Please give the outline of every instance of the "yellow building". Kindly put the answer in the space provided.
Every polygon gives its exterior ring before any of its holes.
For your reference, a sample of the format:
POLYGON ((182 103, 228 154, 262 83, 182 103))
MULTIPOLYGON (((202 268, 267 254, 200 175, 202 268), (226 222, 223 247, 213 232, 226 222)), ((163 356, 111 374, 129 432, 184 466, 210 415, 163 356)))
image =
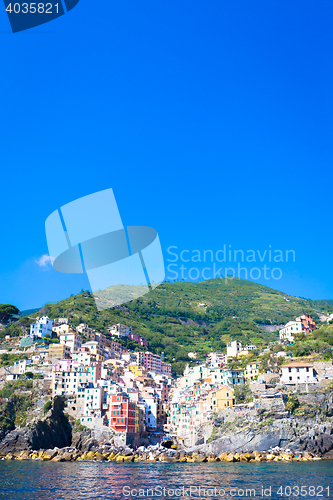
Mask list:
POLYGON ((246 381, 250 381, 256 379, 259 374, 259 363, 249 363, 246 367, 244 371, 244 378, 246 381))
POLYGON ((218 389, 214 391, 212 391, 211 396, 211 401, 212 409, 214 412, 218 412, 220 410, 230 407, 232 407, 234 403, 234 391, 231 387, 223 386, 218 389))
POLYGON ((49 345, 48 356, 50 358, 69 359, 71 356, 71 351, 70 347, 64 344, 60 344, 56 343, 57 344, 51 344, 49 345))
POLYGON ((80 347, 85 348, 87 348, 92 355, 96 356, 96 360, 101 362, 105 361, 104 351, 103 350, 99 345, 97 341, 90 341, 85 343, 80 347))
POLYGON ((144 367, 137 365, 129 365, 129 370, 137 377, 147 376, 147 371, 144 367))
POLYGON ((251 352, 246 349, 245 349, 241 351, 240 351, 237 356, 238 357, 244 357, 248 355, 251 352))

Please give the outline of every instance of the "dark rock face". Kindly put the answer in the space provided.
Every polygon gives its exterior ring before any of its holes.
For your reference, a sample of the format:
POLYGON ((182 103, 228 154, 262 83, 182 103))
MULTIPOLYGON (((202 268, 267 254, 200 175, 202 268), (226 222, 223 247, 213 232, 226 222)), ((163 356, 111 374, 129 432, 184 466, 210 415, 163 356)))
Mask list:
POLYGON ((320 433, 310 437, 307 436, 303 439, 299 439, 297 444, 299 449, 303 451, 306 451, 310 453, 317 454, 321 456, 324 456, 333 450, 333 436, 329 434, 325 433, 320 433))
POLYGON ((98 448, 99 445, 97 441, 92 437, 92 433, 91 430, 86 429, 88 430, 86 430, 82 432, 74 432, 72 436, 72 439, 71 446, 75 448, 80 451, 87 452, 91 451, 94 448, 98 448))
POLYGON ((54 398, 51 415, 43 420, 38 420, 21 429, 15 429, 6 435, 4 439, 0 443, 0 453, 17 452, 29 449, 35 450, 68 446, 71 444, 72 436, 71 427, 63 413, 63 401, 59 398, 54 398))
POLYGON ((218 455, 222 453, 231 452, 236 452, 243 453, 257 451, 265 451, 277 447, 288 449, 295 451, 302 451, 321 456, 328 457, 333 454, 333 427, 329 424, 320 426, 318 425, 314 427, 309 424, 307 427, 305 422, 301 427, 293 427, 290 421, 286 420, 285 421, 277 420, 276 423, 265 430, 253 427, 236 433, 229 433, 217 439, 214 439, 211 443, 199 446, 193 448, 196 452, 213 453, 218 455))

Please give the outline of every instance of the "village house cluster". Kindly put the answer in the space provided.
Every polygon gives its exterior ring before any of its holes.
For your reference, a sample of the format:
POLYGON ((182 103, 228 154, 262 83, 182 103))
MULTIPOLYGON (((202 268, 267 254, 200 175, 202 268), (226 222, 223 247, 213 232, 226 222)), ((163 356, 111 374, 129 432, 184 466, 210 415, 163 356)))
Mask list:
POLYGON ((151 432, 162 432, 166 421, 166 408, 172 381, 171 372, 171 365, 165 362, 163 357, 148 351, 148 340, 134 332, 131 327, 121 324, 111 325, 108 329, 109 335, 105 335, 82 323, 75 327, 69 324, 69 318, 60 318, 53 320, 45 316, 37 319, 31 326, 29 335, 21 340, 21 346, 32 353, 29 359, 15 361, 12 371, 8 370, 7 380, 13 379, 30 371, 35 374, 39 374, 50 381, 52 398, 56 396, 63 396, 67 398, 69 414, 78 419, 87 427, 94 428, 108 427, 115 432, 136 433, 151 432), (137 352, 129 351, 119 340, 127 338, 145 349, 137 352), (58 339, 47 346, 37 340, 58 339))
MULTIPOLYGON (((311 315, 304 314, 286 325, 280 332, 280 342, 274 342, 265 349, 258 349, 256 345, 251 344, 244 346, 240 341, 232 340, 227 346, 227 352, 212 352, 207 355, 206 363, 201 365, 186 368, 183 376, 175 380, 170 390, 167 426, 169 432, 187 440, 187 444, 191 445, 197 442, 199 427, 213 419, 219 411, 228 409, 238 411, 257 405, 258 398, 262 398, 268 401, 275 401, 284 395, 283 387, 308 389, 309 385, 316 384, 324 379, 333 379, 333 369, 332 362, 323 363, 317 362, 312 363, 291 362, 281 366, 278 374, 269 370, 259 373, 261 357, 270 352, 272 347, 279 343, 286 346, 292 341, 290 337, 285 337, 285 332, 302 333, 306 335, 317 327, 311 315), (247 383, 253 396, 252 402, 235 405, 235 388, 247 383), (254 352, 258 355, 247 364, 244 369, 231 369, 229 361, 240 360, 254 352), (274 389, 268 389, 273 381, 274 389)), ((278 351, 273 353, 276 358, 286 357, 286 350, 278 351)), ((191 359, 197 359, 197 353, 192 352, 188 354, 191 359)))
POLYGON ((304 314, 298 317, 293 321, 288 322, 279 332, 279 336, 281 341, 287 341, 291 342, 295 339, 295 334, 299 334, 302 333, 306 335, 316 329, 315 321, 314 321, 312 315, 304 314))
MULTIPOLYGON (((167 433, 178 438, 192 436, 189 442, 195 442, 199 427, 216 417, 220 410, 232 411, 247 404, 235 405, 235 391, 247 383, 253 395, 253 402, 246 405, 254 405, 257 397, 281 397, 281 388, 314 384, 325 378, 333 378, 333 364, 292 362, 282 365, 279 374, 260 370, 260 359, 276 344, 289 345, 296 333, 307 334, 317 327, 312 317, 304 314, 284 326, 279 332, 280 340, 264 349, 259 349, 253 344, 244 345, 238 340, 230 341, 225 352, 209 352, 204 363, 199 361, 197 353, 191 352, 187 355, 194 361, 191 366, 187 365, 182 376, 173 379, 171 372, 171 365, 165 362, 163 353, 158 355, 148 351, 148 341, 124 324, 109 325, 108 330, 109 335, 105 335, 82 323, 75 327, 71 326, 68 318, 51 319, 45 316, 37 319, 31 326, 29 335, 21 340, 21 346, 30 357, 13 362, 14 366, 6 368, 8 381, 30 372, 47 380, 50 385, 51 397, 62 396, 67 399, 68 413, 87 427, 97 429, 108 428, 117 433, 161 435, 167 433), (128 339, 143 348, 136 352, 126 348, 120 339, 128 339), (275 378, 276 389, 268 394, 266 383, 275 378), (50 339, 49 345, 37 340, 50 339), (234 368, 240 364, 245 368, 234 368)), ((274 349, 274 357, 286 356, 286 350, 278 352, 274 349)))

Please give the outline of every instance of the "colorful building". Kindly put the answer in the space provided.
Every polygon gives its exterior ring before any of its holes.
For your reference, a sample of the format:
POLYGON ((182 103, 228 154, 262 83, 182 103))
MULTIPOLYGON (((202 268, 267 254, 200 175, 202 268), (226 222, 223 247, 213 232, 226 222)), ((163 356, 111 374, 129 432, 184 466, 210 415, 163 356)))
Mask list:
MULTIPOLYGON (((60 343, 65 345, 69 347, 71 353, 72 352, 73 353, 79 350, 82 344, 82 339, 74 329, 69 329, 69 331, 62 333, 61 332, 59 336, 60 340, 60 343)), ((67 326, 69 325, 64 325, 67 326)))
POLYGON ((44 316, 40 318, 36 318, 36 323, 31 324, 30 327, 30 337, 34 337, 41 338, 45 337, 45 335, 49 335, 51 339, 52 335, 53 320, 47 317, 48 316, 44 316))
POLYGON ((53 343, 49 345, 48 356, 50 358, 56 358, 63 359, 70 358, 71 356, 71 351, 70 347, 60 343, 53 343))
POLYGON ((259 374, 259 363, 250 363, 246 365, 244 372, 244 377, 245 381, 251 381, 257 378, 259 374))
POLYGON ((125 432, 134 433, 136 426, 136 403, 130 400, 128 394, 121 392, 116 393, 108 395, 108 422, 110 427, 116 432, 125 432))

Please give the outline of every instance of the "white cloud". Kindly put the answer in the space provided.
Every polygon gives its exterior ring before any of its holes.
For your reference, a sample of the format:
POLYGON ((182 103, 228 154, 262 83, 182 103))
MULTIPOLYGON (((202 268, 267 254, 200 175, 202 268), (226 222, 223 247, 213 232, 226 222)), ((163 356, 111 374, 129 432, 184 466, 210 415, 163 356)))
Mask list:
POLYGON ((34 261, 41 267, 47 267, 52 264, 52 261, 50 256, 46 254, 44 254, 38 259, 34 261))

